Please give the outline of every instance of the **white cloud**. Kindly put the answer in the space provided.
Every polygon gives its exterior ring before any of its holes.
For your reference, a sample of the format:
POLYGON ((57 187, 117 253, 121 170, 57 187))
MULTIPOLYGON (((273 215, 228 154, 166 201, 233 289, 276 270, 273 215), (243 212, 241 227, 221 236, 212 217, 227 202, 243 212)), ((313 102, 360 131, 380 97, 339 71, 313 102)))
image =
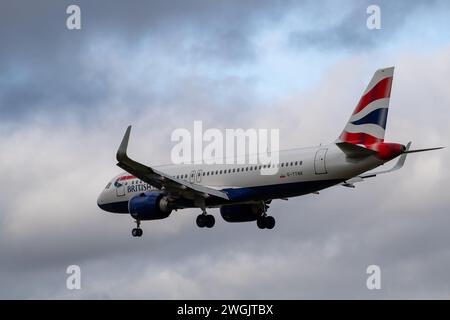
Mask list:
MULTIPOLYGON (((108 180, 120 171, 115 165, 114 155, 125 128, 130 123, 134 125, 129 152, 150 165, 167 161, 170 149, 170 132, 180 126, 191 128, 194 120, 203 119, 208 127, 258 127, 281 128, 282 147, 288 148, 333 141, 341 131, 373 71, 384 64, 396 64, 396 70, 387 133, 389 141, 407 142, 412 139, 414 148, 448 144, 450 133, 448 125, 450 47, 438 45, 414 53, 407 45, 409 37, 403 33, 398 46, 391 45, 362 53, 345 54, 324 63, 314 81, 297 92, 293 89, 275 88, 282 98, 266 101, 259 98, 260 91, 278 80, 271 72, 279 66, 285 71, 295 58, 292 51, 284 55, 282 34, 268 34, 263 45, 268 51, 257 55, 255 65, 219 72, 218 66, 204 68, 194 63, 179 67, 171 64, 179 54, 164 56, 165 46, 151 59, 147 59, 153 47, 144 45, 117 50, 116 43, 100 42, 82 54, 83 77, 88 83, 109 87, 111 95, 103 97, 100 108, 88 112, 86 122, 74 117, 75 111, 55 121, 43 107, 24 123, 6 124, 0 128, 5 137, 1 143, 0 171, 3 181, 0 191, 0 255, 2 259, 0 266, 0 297, 75 298, 367 298, 387 298, 448 297, 450 253, 446 246, 448 239, 449 176, 445 164, 450 161, 447 149, 430 153, 409 155, 405 166, 401 171, 359 184, 355 190, 339 187, 288 201, 274 201, 270 210, 277 219, 277 227, 271 232, 258 230, 254 224, 228 224, 222 221, 215 210, 217 224, 213 230, 199 230, 195 225, 196 210, 187 210, 182 214, 174 213, 166 220, 144 223, 144 238, 135 240, 128 235, 134 221, 127 215, 119 216, 101 212, 96 205, 96 197, 108 180), (83 288, 79 293, 65 290, 65 269, 70 263, 82 266, 83 288), (370 264, 380 264, 383 274, 383 291, 374 293, 365 288, 366 268, 370 264), (156 82, 155 74, 164 76, 156 82), (270 68, 263 68, 270 61, 270 68)), ((306 56, 313 60, 307 68, 310 72, 325 59, 328 53, 306 56)), ((291 70, 290 81, 309 80, 307 75, 291 70)))

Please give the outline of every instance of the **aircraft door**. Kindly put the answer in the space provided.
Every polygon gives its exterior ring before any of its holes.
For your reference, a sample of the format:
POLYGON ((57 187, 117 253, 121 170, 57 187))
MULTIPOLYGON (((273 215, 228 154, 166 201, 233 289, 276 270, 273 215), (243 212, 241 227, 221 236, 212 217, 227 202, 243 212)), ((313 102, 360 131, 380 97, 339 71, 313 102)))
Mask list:
POLYGON ((315 155, 314 164, 315 175, 316 174, 325 174, 327 173, 326 166, 326 156, 327 150, 326 148, 322 148, 318 150, 317 151, 315 155))
POLYGON ((195 182, 196 176, 195 178, 196 171, 194 170, 192 170, 189 177, 189 182, 191 183, 195 183, 195 182))
POLYGON ((197 172, 196 183, 199 184, 201 183, 203 170, 197 170, 197 172))

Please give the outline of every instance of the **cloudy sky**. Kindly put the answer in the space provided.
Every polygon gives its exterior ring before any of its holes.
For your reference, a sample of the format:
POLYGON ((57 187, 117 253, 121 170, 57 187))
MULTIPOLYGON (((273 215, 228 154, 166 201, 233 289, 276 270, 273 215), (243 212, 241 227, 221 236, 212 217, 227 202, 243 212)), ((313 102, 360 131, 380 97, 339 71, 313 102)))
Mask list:
POLYGON ((167 163, 170 158, 170 133, 177 128, 193 129, 193 120, 202 120, 207 128, 280 128, 281 146, 287 148, 331 142, 337 137, 373 72, 380 67, 396 66, 386 140, 404 143, 413 140, 413 147, 450 146, 450 25, 450 3, 444 1, 60 1, 0 1, 0 172, 3 182, 0 186, 0 298, 112 298, 189 299, 222 298, 450 298, 450 174, 445 164, 450 163, 449 148, 437 152, 411 155, 402 170, 358 185, 355 190, 337 186, 317 194, 273 203, 270 209, 278 221, 274 231, 260 230, 253 224, 226 224, 215 209, 216 225, 211 231, 195 227, 196 210, 185 210, 160 221, 143 223, 144 237, 140 239, 130 237, 133 221, 130 216, 104 213, 96 206, 96 198, 107 182, 121 170, 115 166, 115 151, 128 123, 134 126, 129 153, 147 164, 167 163), (66 266, 78 264, 82 271, 82 290, 66 290, 66 266), (382 290, 366 289, 366 266, 379 264, 382 274, 382 290), (81 9, 81 30, 66 29, 66 7, 77 3, 81 9), (374 3, 381 7, 381 31, 366 28, 367 6, 374 3))

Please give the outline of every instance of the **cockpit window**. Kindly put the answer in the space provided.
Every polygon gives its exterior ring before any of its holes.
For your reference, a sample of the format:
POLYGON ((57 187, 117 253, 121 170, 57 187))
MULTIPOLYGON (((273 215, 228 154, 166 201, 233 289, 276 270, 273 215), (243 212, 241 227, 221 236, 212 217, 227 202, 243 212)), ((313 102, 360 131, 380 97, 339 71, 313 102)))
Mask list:
POLYGON ((109 189, 110 185, 111 187, 111 182, 110 182, 106 185, 105 189, 109 189))

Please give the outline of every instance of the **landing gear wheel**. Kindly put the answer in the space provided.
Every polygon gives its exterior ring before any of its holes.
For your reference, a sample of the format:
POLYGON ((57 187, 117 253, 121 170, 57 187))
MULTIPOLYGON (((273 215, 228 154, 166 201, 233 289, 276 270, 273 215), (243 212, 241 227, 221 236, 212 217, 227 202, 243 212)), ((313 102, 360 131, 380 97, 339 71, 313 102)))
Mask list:
POLYGON ((207 215, 206 218, 206 224, 205 224, 207 228, 212 228, 215 224, 215 219, 213 215, 207 215))
POLYGON ((273 229, 275 225, 275 220, 272 216, 269 216, 265 217, 266 228, 269 229, 273 229))
POLYGON ((196 221, 197 226, 201 228, 207 227, 208 228, 212 228, 215 224, 215 220, 214 216, 207 214, 209 215, 203 214, 201 214, 197 216, 196 221))
POLYGON ((132 236, 135 237, 141 237, 143 234, 143 230, 139 228, 133 228, 132 231, 132 236))
POLYGON ((136 223, 137 227, 132 229, 132 236, 135 237, 141 237, 143 235, 143 231, 140 227, 140 222, 141 224, 140 220, 136 220, 136 223))
POLYGON ((257 219, 257 224, 258 228, 263 229, 273 229, 275 225, 275 219, 271 216, 262 216, 257 219))
POLYGON ((196 223, 199 228, 204 228, 206 225, 207 215, 201 214, 199 215, 198 215, 196 219, 196 223))
POLYGON ((265 229, 266 227, 266 221, 265 217, 259 217, 257 220, 257 225, 259 229, 265 229))

